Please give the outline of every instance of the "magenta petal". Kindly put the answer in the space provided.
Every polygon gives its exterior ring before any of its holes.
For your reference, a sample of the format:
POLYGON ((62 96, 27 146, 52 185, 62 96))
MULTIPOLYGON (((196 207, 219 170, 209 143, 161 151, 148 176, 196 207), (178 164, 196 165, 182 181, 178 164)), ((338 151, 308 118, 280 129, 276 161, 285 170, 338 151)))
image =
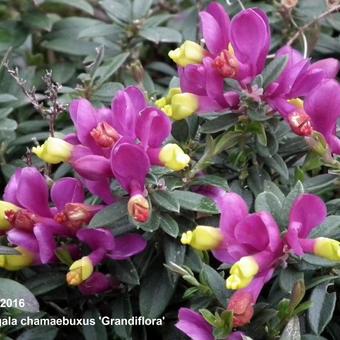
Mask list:
POLYGON ((112 281, 110 277, 103 274, 104 273, 98 272, 94 272, 90 277, 89 279, 82 283, 79 287, 80 292, 84 295, 93 295, 103 293, 110 290, 112 285, 112 281))
MULTIPOLYGON (((309 94, 305 100, 304 107, 307 114, 311 117, 313 128, 324 135, 331 148, 334 144, 334 138, 337 138, 335 133, 337 120, 340 115, 340 85, 334 80, 327 80, 322 83, 309 94)), ((333 152, 338 151, 332 149, 333 152)))
POLYGON ((174 325, 184 333, 190 338, 194 340, 214 340, 213 331, 212 326, 198 313, 194 311, 187 308, 180 308, 178 316, 179 321, 174 325))
POLYGON ((299 238, 307 238, 312 229, 321 224, 325 219, 327 215, 327 210, 325 204, 318 196, 310 194, 303 194, 298 198, 294 201, 290 214, 290 222, 299 222, 302 226, 299 232, 299 238))
POLYGON ((171 132, 171 123, 170 119, 166 116, 164 112, 156 108, 152 107, 148 107, 141 111, 138 116, 136 128, 136 134, 139 139, 144 147, 159 147, 167 139, 171 132))
POLYGON ((127 143, 121 143, 112 150, 111 159, 111 165, 113 173, 116 178, 120 183, 125 190, 132 194, 136 191, 141 192, 144 190, 144 186, 145 178, 150 168, 150 164, 149 159, 146 153, 140 145, 138 145, 127 143))
POLYGON ((5 201, 10 202, 16 205, 19 205, 19 203, 16 196, 17 193, 19 180, 21 176, 22 169, 17 169, 13 175, 11 177, 8 183, 5 188, 3 198, 5 201))
POLYGON ((27 167, 22 169, 18 183, 16 197, 21 206, 41 216, 46 217, 51 217, 51 212, 49 208, 49 199, 48 186, 44 177, 36 168, 31 167, 27 167))
POLYGON ((206 92, 208 97, 213 98, 219 101, 224 99, 223 95, 224 89, 224 81, 222 76, 218 73, 216 69, 213 65, 213 60, 209 57, 207 57, 203 59, 203 64, 205 68, 206 86, 206 92))
POLYGON ((41 262, 44 264, 48 263, 52 261, 56 258, 55 254, 56 244, 54 237, 53 229, 50 226, 38 223, 34 228, 33 231, 39 245, 39 254, 41 262))
POLYGON ((81 203, 84 201, 85 197, 82 184, 79 180, 72 178, 62 178, 53 184, 51 191, 51 198, 54 203, 59 211, 64 210, 65 204, 70 203, 81 203))
POLYGON ((111 231, 103 228, 99 228, 101 229, 80 229, 77 233, 77 238, 81 241, 87 244, 92 250, 103 249, 110 251, 115 248, 115 240, 113 236, 111 231))
POLYGON ((222 5, 215 2, 208 6, 207 11, 203 11, 199 13, 201 30, 203 36, 208 49, 214 56, 218 55, 222 50, 227 48, 229 40, 228 37, 229 22, 229 18, 222 5))
POLYGON ((144 250, 147 244, 146 240, 141 236, 137 234, 127 234, 129 235, 120 236, 115 238, 115 246, 113 250, 107 256, 113 259, 120 260, 128 259, 128 258, 141 252, 144 250))
POLYGON ((88 190, 94 195, 95 195, 102 199, 106 204, 110 204, 114 203, 115 199, 112 194, 110 186, 110 181, 107 179, 101 179, 94 181, 93 181, 85 179, 83 181, 88 190))
POLYGON ((248 9, 241 12, 232 19, 230 27, 230 37, 237 59, 243 64, 250 65, 249 76, 252 77, 261 72, 264 66, 266 56, 269 48, 270 38, 269 33, 268 20, 263 20, 267 16, 259 10, 248 9))
POLYGON ((293 251, 293 253, 301 257, 304 253, 303 249, 300 243, 299 236, 300 231, 302 227, 301 223, 295 221, 291 221, 293 222, 290 222, 288 230, 285 236, 285 240, 288 245, 293 251))
POLYGON ((7 232, 7 238, 10 243, 28 250, 29 251, 33 253, 38 253, 39 248, 38 243, 36 239, 33 234, 17 229, 12 229, 7 232))
POLYGON ((245 338, 244 333, 243 333, 239 331, 235 332, 232 332, 228 337, 226 340, 244 340, 245 338))
POLYGON ((336 77, 338 73, 340 68, 340 64, 339 61, 333 58, 327 58, 318 61, 312 64, 310 68, 313 69, 321 69, 324 73, 324 78, 330 79, 336 77))
POLYGON ((249 215, 237 224, 235 228, 234 233, 235 239, 237 239, 238 243, 246 245, 254 251, 261 251, 267 249, 272 252, 276 252, 280 248, 281 244, 280 230, 277 224, 273 218, 269 213, 265 212, 260 212, 249 215))
POLYGON ((217 202, 219 208, 221 212, 220 225, 221 230, 226 236, 234 238, 234 230, 238 222, 242 220, 247 216, 248 212, 248 207, 244 200, 238 194, 232 193, 226 193, 223 197, 220 202, 217 202))
POLYGON ((144 96, 143 92, 136 87, 132 86, 124 90, 118 92, 115 98, 112 103, 113 118, 112 122, 114 127, 121 135, 135 139, 135 134, 136 122, 139 112, 145 108, 147 104, 144 96))
POLYGON ((193 64, 185 67, 186 68, 179 67, 178 72, 180 80, 180 85, 182 92, 189 92, 197 95, 202 96, 206 95, 205 82, 205 69, 203 65, 199 64, 193 64), (195 82, 191 81, 195 78, 195 82))
POLYGON ((106 158, 102 156, 94 155, 89 155, 77 159, 76 161, 72 161, 72 164, 75 170, 82 176, 87 179, 92 180, 99 180, 103 178, 109 177, 113 177, 110 164, 110 161, 106 158))
POLYGON ((83 144, 89 147, 96 147, 95 143, 90 134, 92 129, 96 128, 98 121, 98 116, 96 110, 88 100, 84 99, 80 99, 78 100, 73 100, 70 105, 69 109, 71 118, 75 126, 78 139, 83 144))

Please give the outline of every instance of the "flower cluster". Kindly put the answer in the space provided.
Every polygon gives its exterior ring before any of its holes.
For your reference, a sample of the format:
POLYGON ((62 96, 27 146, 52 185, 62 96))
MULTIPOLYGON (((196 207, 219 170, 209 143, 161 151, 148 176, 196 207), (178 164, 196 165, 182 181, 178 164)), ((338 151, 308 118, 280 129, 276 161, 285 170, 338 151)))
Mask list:
MULTIPOLYGON (((340 261, 340 242, 335 240, 322 237, 310 238, 311 231, 323 223, 327 214, 327 210, 323 201, 317 196, 310 194, 303 194, 294 201, 290 213, 290 218, 286 233, 282 237, 278 224, 270 213, 266 211, 249 213, 246 202, 236 193, 230 193, 220 189, 210 187, 201 189, 202 193, 215 200, 221 213, 219 228, 204 226, 197 226, 194 230, 184 233, 181 240, 183 244, 187 244, 196 249, 203 250, 211 250, 215 258, 224 263, 231 265, 230 274, 226 281, 226 289, 237 290, 230 300, 227 309, 233 312, 233 325, 236 327, 246 325, 251 319, 254 312, 253 308, 265 283, 271 279, 276 268, 286 260, 288 254, 293 254, 299 256, 309 253, 334 261, 340 261)), ((189 327, 188 335, 191 332, 189 327)))
POLYGON ((340 154, 339 141, 335 132, 336 122, 339 116, 340 86, 334 79, 339 70, 339 61, 330 58, 311 63, 310 59, 304 57, 295 49, 287 45, 278 50, 274 58, 273 63, 285 58, 286 64, 278 78, 266 84, 262 84, 265 65, 269 50, 271 38, 269 23, 267 16, 262 10, 255 8, 243 10, 235 16, 231 20, 221 4, 213 2, 200 15, 201 31, 206 49, 193 41, 186 41, 177 49, 169 53, 169 57, 178 65, 178 71, 180 82, 180 88, 171 89, 167 97, 161 99, 156 104, 175 120, 187 117, 195 113, 200 114, 230 110, 243 112, 241 97, 245 96, 258 103, 262 103, 268 106, 267 114, 272 115, 275 111, 284 118, 296 134, 303 136, 312 136, 314 132, 321 133, 333 153, 340 154), (224 81, 229 79, 236 81, 239 87, 239 91, 226 89, 224 81))
POLYGON ((145 179, 152 165, 161 165, 175 171, 181 170, 188 166, 191 158, 176 144, 170 143, 163 145, 170 135, 171 129, 171 120, 160 110, 153 106, 149 106, 142 91, 136 87, 131 86, 119 92, 113 100, 111 109, 107 108, 95 109, 87 99, 74 100, 70 106, 70 115, 76 130, 74 134, 66 136, 65 140, 50 137, 42 146, 32 148, 35 154, 48 163, 69 162, 75 170, 82 178, 85 185, 91 193, 100 197, 105 203, 109 204, 115 201, 110 189, 110 181, 115 178, 130 195, 130 200, 128 206, 130 215, 137 221, 145 222, 149 219, 150 207, 146 198, 145 179))

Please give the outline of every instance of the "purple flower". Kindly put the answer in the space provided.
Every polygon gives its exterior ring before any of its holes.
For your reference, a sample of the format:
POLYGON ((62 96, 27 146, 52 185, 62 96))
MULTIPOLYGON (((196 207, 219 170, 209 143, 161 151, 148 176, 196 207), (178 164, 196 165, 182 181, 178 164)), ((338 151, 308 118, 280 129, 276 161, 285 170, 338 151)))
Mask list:
POLYGON ((14 210, 4 211, 11 228, 7 233, 8 240, 14 244, 37 254, 37 256, 42 263, 47 263, 55 259, 55 255, 56 243, 54 238, 56 235, 65 236, 71 236, 80 228, 87 224, 94 215, 101 208, 98 206, 89 206, 84 204, 84 193, 82 185, 77 179, 71 178, 63 178, 54 183, 50 191, 51 199, 55 207, 49 207, 49 190, 47 182, 43 175, 41 175, 37 169, 32 167, 26 167, 28 168, 18 169, 12 177, 5 189, 4 200, 14 204, 14 210))
POLYGON ((86 294, 93 294, 112 288, 112 281, 107 277, 101 274, 94 273, 94 267, 100 264, 104 259, 108 258, 116 260, 124 260, 129 258, 134 255, 143 251, 146 246, 146 242, 143 237, 137 234, 129 234, 115 238, 110 230, 98 228, 100 229, 83 229, 78 231, 77 238, 82 242, 88 245, 91 250, 90 254, 74 262, 70 267, 66 278, 69 285, 76 286, 82 286, 81 290, 86 294))
POLYGON ((207 10, 200 13, 201 29, 205 42, 210 53, 209 58, 213 58, 213 65, 223 78, 234 78, 245 84, 250 82, 256 75, 261 73, 264 67, 266 58, 270 44, 270 31, 268 19, 265 13, 261 10, 256 8, 243 10, 230 21, 228 15, 221 4, 214 2, 207 7, 207 10))
POLYGON ((340 154, 340 141, 336 134, 337 120, 340 115, 340 85, 334 80, 328 80, 323 82, 310 93, 306 98, 304 104, 305 112, 310 116, 313 129, 321 133, 324 137, 333 153, 340 154))
MULTIPOLYGON (((190 309, 186 308, 180 308, 178 316, 179 321, 177 322, 175 326, 184 333, 192 340, 214 340, 213 331, 213 327, 198 313, 190 309)), ((243 332, 233 332, 224 340, 243 340, 243 332)))
POLYGON ((186 308, 180 308, 178 316, 179 320, 175 326, 183 332, 193 340, 214 340, 213 329, 211 325, 198 313, 190 309, 186 308))
POLYGON ((335 77, 339 70, 339 62, 332 58, 321 60, 312 64, 309 59, 305 59, 298 51, 288 46, 284 46, 277 52, 276 57, 288 56, 288 62, 284 70, 276 81, 269 85, 265 92, 264 97, 267 102, 284 117, 295 112, 297 107, 293 104, 288 102, 288 100, 306 96, 314 89, 318 86, 323 79, 330 79, 335 77))

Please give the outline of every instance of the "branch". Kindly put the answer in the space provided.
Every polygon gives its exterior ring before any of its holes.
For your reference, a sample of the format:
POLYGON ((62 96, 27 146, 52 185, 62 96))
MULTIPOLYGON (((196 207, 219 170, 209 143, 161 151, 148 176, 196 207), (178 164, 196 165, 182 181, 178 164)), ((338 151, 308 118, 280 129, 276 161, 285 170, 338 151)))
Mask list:
POLYGON ((304 31, 317 22, 323 19, 334 12, 340 10, 340 5, 338 5, 331 8, 325 12, 319 15, 319 16, 308 23, 299 28, 299 29, 294 35, 287 43, 287 45, 291 45, 301 34, 304 34, 304 31))

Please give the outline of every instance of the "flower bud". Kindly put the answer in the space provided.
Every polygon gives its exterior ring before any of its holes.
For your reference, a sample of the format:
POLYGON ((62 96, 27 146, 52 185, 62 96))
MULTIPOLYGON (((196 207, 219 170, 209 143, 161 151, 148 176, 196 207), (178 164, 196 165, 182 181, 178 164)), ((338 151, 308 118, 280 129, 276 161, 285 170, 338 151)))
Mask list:
POLYGON ((54 218, 56 222, 62 224, 71 229, 75 231, 88 224, 94 215, 95 212, 93 208, 84 204, 78 203, 69 203, 65 205, 65 206, 63 211, 56 214, 54 218))
POLYGON ((281 0, 281 4, 284 8, 289 9, 291 9, 297 6, 298 2, 298 0, 281 0))
POLYGON ((41 159, 47 163, 53 164, 57 164, 62 162, 66 162, 70 159, 73 149, 73 145, 59 138, 49 137, 44 143, 43 145, 36 147, 32 147, 32 152, 38 156, 41 159))
POLYGON ((6 230, 10 228, 11 224, 9 220, 8 219, 7 215, 9 211, 15 212, 19 210, 19 208, 13 204, 5 201, 0 201, 0 230, 6 230))
POLYGON ((32 231, 34 227, 37 222, 37 216, 33 213, 25 209, 20 209, 16 211, 12 210, 10 210, 5 212, 6 217, 11 226, 20 229, 28 231, 32 231))
POLYGON ((159 159, 162 164, 169 169, 176 171, 179 171, 187 167, 190 161, 190 157, 176 144, 166 144, 160 151, 159 155, 159 159))
POLYGON ((186 40, 181 46, 176 49, 169 52, 169 57, 178 65, 182 67, 184 67, 191 64, 199 64, 201 63, 205 53, 205 50, 198 44, 192 41, 186 40))
POLYGON ((10 271, 16 271, 30 266, 33 262, 35 257, 32 253, 25 249, 21 247, 16 247, 15 249, 21 254, 15 255, 0 255, 0 268, 3 268, 10 271))
POLYGON ((247 287, 251 282, 256 274, 257 274, 259 270, 259 266, 255 260, 251 255, 243 257, 231 267, 230 272, 231 275, 228 277, 226 283, 227 289, 231 289, 236 290, 247 287))
POLYGON ((131 216, 135 221, 139 222, 144 223, 149 219, 150 213, 150 208, 148 200, 142 195, 138 194, 133 196, 129 199, 128 206, 128 210, 129 216, 131 216))
POLYGON ((248 292, 243 290, 241 290, 234 293, 229 302, 227 309, 228 310, 233 312, 233 327, 240 327, 245 325, 249 323, 254 313, 254 306, 253 299, 252 295, 248 292))
POLYGON ((336 261, 340 261, 340 242, 332 239, 320 237, 315 239, 314 250, 314 254, 321 257, 331 260, 336 261))
POLYGON ((186 118, 190 116, 194 113, 196 112, 199 107, 199 105, 198 100, 196 95, 189 93, 180 93, 182 94, 177 94, 172 97, 171 104, 171 118, 174 120, 181 120, 186 118))
POLYGON ((192 231, 188 231, 182 234, 181 241, 182 244, 189 245, 194 248, 200 250, 212 250, 218 248, 221 243, 223 239, 223 236, 221 232, 218 228, 207 226, 198 226, 192 231))
POLYGON ((93 271, 93 265, 89 257, 85 256, 80 259, 76 261, 70 266, 69 271, 66 276, 66 280, 69 286, 77 286, 79 285, 86 280, 92 275, 93 271))
POLYGON ((97 127, 93 129, 90 133, 92 137, 95 141, 97 145, 104 148, 108 148, 113 146, 120 138, 121 137, 115 129, 110 125, 106 122, 102 122, 98 123, 97 127))
POLYGON ((313 133, 313 129, 310 116, 308 115, 303 111, 296 111, 288 115, 288 122, 291 128, 294 133, 300 136, 309 136, 313 133))

